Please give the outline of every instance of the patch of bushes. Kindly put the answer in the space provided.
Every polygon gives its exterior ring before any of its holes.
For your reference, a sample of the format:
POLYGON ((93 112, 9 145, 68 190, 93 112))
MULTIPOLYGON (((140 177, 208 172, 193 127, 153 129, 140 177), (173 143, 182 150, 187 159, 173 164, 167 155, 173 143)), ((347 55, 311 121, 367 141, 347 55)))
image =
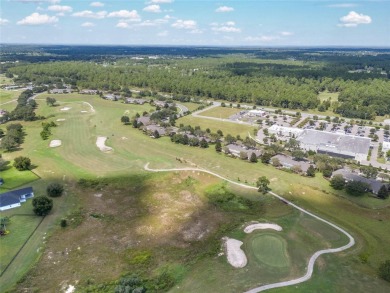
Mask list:
POLYGON ((79 178, 78 184, 80 187, 85 188, 99 189, 104 187, 108 185, 108 183, 103 180, 93 179, 87 179, 81 178, 80 180, 79 178))

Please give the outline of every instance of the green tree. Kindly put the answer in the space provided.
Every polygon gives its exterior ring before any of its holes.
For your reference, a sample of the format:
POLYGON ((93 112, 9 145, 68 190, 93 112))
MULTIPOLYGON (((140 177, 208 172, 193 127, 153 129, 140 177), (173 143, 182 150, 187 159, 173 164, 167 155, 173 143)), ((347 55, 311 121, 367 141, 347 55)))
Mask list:
POLYGON ((385 260, 387 261, 382 262, 379 267, 378 270, 378 276, 384 280, 390 282, 390 260, 385 260))
POLYGON ((9 152, 15 149, 18 145, 14 137, 6 135, 1 140, 1 148, 4 149, 9 152))
POLYGON ((160 134, 159 134, 158 130, 155 130, 153 134, 153 137, 157 139, 158 138, 160 138, 160 134))
POLYGON ((56 102, 56 99, 51 97, 47 97, 46 100, 46 104, 49 106, 54 106, 56 102))
POLYGON ((208 145, 207 141, 203 138, 200 142, 200 147, 203 148, 207 148, 208 146, 208 145))
POLYGON ((270 189, 269 186, 270 182, 266 176, 259 177, 256 183, 257 188, 258 186, 258 191, 263 193, 264 194, 271 190, 270 189))
POLYGON ((378 192, 378 194, 377 194, 379 198, 384 199, 388 198, 389 196, 389 191, 387 187, 385 186, 387 185, 382 185, 378 192))
POLYGON ((125 125, 129 123, 130 122, 130 118, 127 116, 122 116, 121 118, 121 122, 125 124, 125 125))
POLYGON ((222 150, 222 146, 220 141, 217 141, 215 145, 215 149, 217 152, 221 152, 222 150))
POLYGON ((64 190, 64 188, 62 184, 54 182, 49 184, 46 189, 47 193, 48 196, 53 197, 60 197, 62 194, 64 190))
POLYGON ((305 152, 299 149, 294 150, 292 151, 292 155, 294 159, 299 161, 304 159, 305 157, 305 152))
POLYGON ((53 200, 45 196, 37 196, 39 197, 34 197, 32 201, 33 209, 34 213, 39 216, 44 216, 48 215, 51 210, 53 206, 53 200))
POLYGON ((267 164, 270 162, 272 155, 272 154, 268 152, 264 152, 261 157, 261 161, 262 163, 267 164))
POLYGON ((21 171, 28 170, 31 166, 31 161, 28 157, 18 156, 20 157, 16 157, 14 160, 13 166, 18 170, 21 171))
POLYGON ((0 171, 3 171, 7 169, 10 162, 5 160, 0 157, 0 171))
POLYGON ((138 128, 139 124, 138 126, 138 123, 137 119, 134 119, 132 123, 133 128, 138 128))
POLYGON ((315 177, 315 169, 313 165, 310 165, 306 172, 306 175, 310 177, 315 177))
POLYGON ((10 218, 6 216, 7 217, 0 217, 0 231, 6 231, 6 227, 9 223, 10 222, 10 218))
POLYGON ((253 152, 252 151, 250 158, 250 162, 254 163, 258 162, 258 160, 256 154, 253 152))
POLYGON ((376 178, 378 174, 378 170, 374 167, 370 165, 368 166, 362 166, 360 167, 360 171, 363 173, 366 178, 376 178))
POLYGON ((239 156, 241 160, 247 160, 248 159, 248 155, 247 152, 243 151, 241 151, 239 156))
POLYGON ((364 194, 364 193, 369 191, 370 187, 369 184, 361 181, 349 181, 346 185, 345 187, 347 192, 348 193, 352 195, 357 196, 364 194))
POLYGON ((330 186, 335 189, 338 190, 340 190, 344 188, 346 184, 345 182, 345 178, 340 174, 336 174, 338 175, 333 176, 331 180, 330 181, 330 186))

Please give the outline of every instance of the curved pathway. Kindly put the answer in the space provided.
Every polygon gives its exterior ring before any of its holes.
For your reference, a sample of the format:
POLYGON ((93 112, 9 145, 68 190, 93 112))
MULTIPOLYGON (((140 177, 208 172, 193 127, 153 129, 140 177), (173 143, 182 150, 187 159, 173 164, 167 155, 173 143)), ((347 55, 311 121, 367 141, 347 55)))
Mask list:
MULTIPOLYGON (((310 258, 307 268, 306 274, 299 278, 287 281, 280 282, 261 286, 254 288, 244 293, 254 293, 264 291, 269 289, 288 286, 298 284, 309 280, 312 276, 315 262, 319 256, 324 254, 335 253, 343 251, 350 248, 355 244, 355 240, 348 232, 334 224, 304 209, 298 206, 284 198, 273 192, 269 191, 270 194, 284 202, 289 205, 312 217, 329 225, 342 233, 348 237, 349 241, 346 245, 336 248, 320 250, 314 253, 310 258)), ((183 168, 161 169, 153 169, 149 168, 149 162, 144 167, 146 171, 158 172, 181 171, 198 171, 210 174, 222 179, 233 184, 244 188, 251 189, 257 189, 256 187, 245 185, 247 184, 238 183, 232 180, 225 178, 218 174, 208 170, 199 168, 183 168)))

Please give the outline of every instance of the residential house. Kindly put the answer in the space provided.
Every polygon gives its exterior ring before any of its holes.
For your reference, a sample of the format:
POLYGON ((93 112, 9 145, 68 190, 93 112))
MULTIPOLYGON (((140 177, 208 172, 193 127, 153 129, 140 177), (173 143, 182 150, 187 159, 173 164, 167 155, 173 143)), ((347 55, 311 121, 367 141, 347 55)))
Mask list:
POLYGON ((282 167, 285 168, 290 169, 296 167, 296 168, 299 167, 302 171, 303 172, 307 172, 307 171, 310 166, 315 164, 309 164, 311 163, 306 160, 299 160, 301 161, 295 160, 289 156, 281 154, 279 154, 271 158, 274 159, 278 159, 282 167))
POLYGON ((248 160, 252 155, 252 153, 255 153, 256 157, 260 157, 262 153, 261 150, 254 148, 249 148, 245 146, 236 144, 229 144, 224 148, 224 152, 227 153, 229 153, 237 157, 240 157, 241 153, 243 152, 247 154, 248 160))
POLYGON ((30 198, 34 197, 34 195, 32 187, 28 187, 20 189, 14 190, 13 190, 0 194, 0 211, 2 211, 10 209, 21 206, 21 203, 26 202, 27 199, 30 198))

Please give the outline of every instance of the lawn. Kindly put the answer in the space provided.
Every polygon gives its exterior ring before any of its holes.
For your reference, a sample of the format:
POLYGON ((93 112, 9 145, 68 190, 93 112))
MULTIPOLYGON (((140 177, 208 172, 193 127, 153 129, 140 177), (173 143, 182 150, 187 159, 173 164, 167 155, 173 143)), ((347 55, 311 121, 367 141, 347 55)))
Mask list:
POLYGON ((226 122, 213 120, 203 119, 189 115, 176 120, 177 125, 181 124, 194 126, 200 126, 205 131, 208 127, 213 133, 220 129, 224 135, 230 134, 234 135, 239 135, 244 139, 249 133, 253 134, 254 127, 248 125, 226 122))
POLYGON ((204 116, 220 118, 224 119, 228 118, 233 115, 243 110, 237 108, 223 107, 215 107, 200 113, 199 115, 204 116))
POLYGON ((333 93, 325 91, 324 92, 320 92, 318 95, 318 98, 321 102, 326 101, 330 98, 331 103, 332 102, 334 102, 338 101, 339 92, 333 93))
POLYGON ((16 100, 22 91, 23 90, 10 90, 12 91, 1 89, 0 87, 0 109, 11 111, 15 108, 17 104, 16 100))
MULTIPOLYGON (((15 168, 14 167, 10 167, 6 170, 1 172, 1 179, 2 177, 4 181, 4 185, 0 186, 0 191, 5 191, 9 189, 13 189, 29 183, 39 179, 37 175, 30 171, 19 171, 15 168)), ((12 166, 12 161, 11 164, 12 166)))
POLYGON ((6 216, 10 217, 10 221, 6 228, 11 232, 8 235, 0 237, 0 274, 2 275, 5 268, 31 235, 41 221, 42 217, 35 216, 32 211, 31 203, 31 199, 24 203, 23 202, 21 207, 16 208, 6 211, 0 212, 0 217, 4 217, 6 216))
POLYGON ((289 266, 289 260, 286 248, 287 244, 285 240, 279 236, 272 234, 259 232, 256 236, 252 238, 250 243, 247 246, 247 248, 252 250, 256 260, 268 266, 273 267, 281 268, 289 266))
MULTIPOLYGON (((58 205, 52 217, 46 218, 39 229, 50 229, 60 216, 78 207, 77 200, 83 201, 80 205, 91 212, 110 216, 122 213, 119 219, 108 217, 109 227, 103 222, 87 215, 86 226, 81 226, 80 230, 67 230, 62 238, 51 237, 54 242, 47 247, 46 255, 51 251, 60 252, 71 246, 77 250, 77 244, 82 243, 79 254, 75 254, 71 266, 60 268, 59 276, 73 276, 73 270, 81 271, 84 282, 89 278, 97 280, 96 274, 103 277, 102 282, 123 273, 124 264, 120 253, 110 247, 132 246, 135 242, 131 236, 117 233, 126 233, 127 227, 142 227, 163 239, 169 239, 168 243, 150 242, 159 245, 153 253, 169 252, 166 258, 178 263, 185 250, 175 250, 169 241, 175 238, 175 230, 168 230, 180 215, 176 211, 191 209, 180 201, 189 194, 180 192, 190 189, 177 184, 187 184, 185 180, 161 174, 155 175, 144 191, 137 183, 143 177, 132 180, 129 176, 146 174, 142 169, 147 162, 151 162, 151 168, 189 167, 191 163, 181 163, 174 158, 180 157, 193 164, 216 172, 233 180, 255 184, 258 177, 265 175, 270 179, 273 191, 312 211, 344 227, 356 237, 358 245, 346 253, 320 258, 321 277, 333 283, 332 288, 345 288, 346 293, 358 287, 385 291, 389 286, 377 279, 375 271, 379 263, 390 256, 390 248, 382 243, 390 243, 389 210, 380 206, 374 210, 361 207, 342 197, 340 192, 333 190, 327 181, 318 175, 314 178, 307 178, 281 171, 261 163, 253 164, 217 154, 212 146, 207 149, 194 148, 171 143, 169 138, 151 139, 140 131, 120 122, 120 117, 125 113, 130 116, 152 109, 149 105, 140 106, 108 101, 96 97, 73 94, 55 96, 61 105, 49 108, 43 100, 39 100, 38 115, 54 115, 47 120, 67 119, 52 130, 53 134, 47 142, 40 139, 41 121, 25 122, 27 135, 21 150, 4 154, 8 160, 18 155, 28 155, 37 166, 34 171, 44 179, 35 183, 44 191, 43 183, 49 180, 63 180, 69 184, 69 194, 76 194, 67 205, 58 205), (97 178, 110 178, 125 182, 127 187, 120 186, 109 190, 90 190, 86 192, 75 187, 75 181, 82 177, 97 178), (97 135, 109 136, 107 144, 115 150, 111 153, 102 153, 95 145, 97 135), (98 247, 101 258, 112 261, 112 266, 104 264, 93 258, 88 258, 98 247), (51 139, 60 139, 64 142, 61 147, 50 149, 48 145, 51 139), (134 197, 143 195, 146 201, 134 205, 134 197), (341 273, 343 280, 339 277, 337 264, 349 267, 341 273), (359 254, 367 255, 367 263, 361 263, 359 254), (167 206, 158 207, 165 202, 174 205, 170 211, 167 206), (83 101, 89 102, 95 108, 93 113, 83 101), (144 216, 151 207, 153 212, 149 217, 144 216), (108 274, 104 267, 116 268, 108 274), (70 111, 59 111, 64 106, 70 107, 70 111), (355 284, 347 282, 349 276, 355 280, 355 284), (103 199, 94 195, 103 193, 103 199), (87 238, 81 238, 84 232, 87 238)), ((263 269, 262 273, 269 282, 300 275, 305 268, 307 256, 320 248, 341 246, 346 243, 346 239, 324 224, 317 221, 311 222, 278 201, 255 193, 247 195, 263 199, 267 211, 259 215, 258 219, 269 220, 280 224, 284 230, 279 236, 286 240, 293 271, 281 270, 277 273, 263 269)), ((226 292, 239 291, 259 282, 259 271, 252 269, 252 261, 248 263, 249 272, 243 274, 231 268, 224 258, 206 257, 184 267, 187 272, 178 286, 188 292, 206 291, 212 289, 228 288, 226 292)), ((214 121, 186 116, 176 122, 215 130, 221 129, 224 133, 239 134, 243 137, 254 129, 248 126, 214 121)), ((196 194, 198 199, 193 198, 194 208, 202 212, 202 187, 191 187, 191 194, 196 194)), ((29 284, 38 284, 49 291, 57 290, 55 282, 64 280, 57 279, 46 285, 40 282, 34 271, 29 284)), ((60 267, 48 264, 46 258, 41 259, 42 275, 60 267)), ((26 251, 35 251, 42 245, 38 234, 26 251)), ((230 232, 229 236, 245 237, 239 230, 230 232)), ((191 220, 200 221, 202 214, 194 216, 191 220)), ((219 223, 220 219, 210 218, 210 223, 219 223)), ((8 283, 17 281, 15 277, 7 279, 8 283)), ((24 261, 18 258, 18 265, 24 261)), ((199 178, 200 183, 207 179, 199 178)), ((321 282, 315 281, 316 287, 321 282)), ((195 171, 192 176, 198 176, 195 171)))

